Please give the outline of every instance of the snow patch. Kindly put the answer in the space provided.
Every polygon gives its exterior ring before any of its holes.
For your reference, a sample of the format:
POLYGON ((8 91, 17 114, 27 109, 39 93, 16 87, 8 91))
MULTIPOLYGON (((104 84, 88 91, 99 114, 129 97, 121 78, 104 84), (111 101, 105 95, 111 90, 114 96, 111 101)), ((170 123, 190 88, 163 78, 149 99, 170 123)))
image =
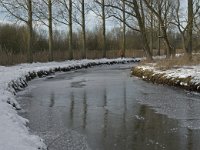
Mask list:
MULTIPOLYGON (((178 80, 181 78, 185 79, 190 78, 191 78, 191 84, 196 85, 196 90, 199 90, 200 86, 200 64, 195 66, 184 66, 178 69, 174 68, 168 70, 162 71, 164 70, 160 70, 155 67, 155 64, 147 64, 149 65, 138 66, 135 68, 145 71, 145 70, 152 71, 154 75, 159 74, 164 74, 164 76, 168 79, 176 79, 176 83, 181 81, 178 80)), ((181 82, 180 85, 183 86, 189 86, 187 82, 181 82)), ((142 76, 143 79, 144 77, 144 79, 147 77, 142 76)))

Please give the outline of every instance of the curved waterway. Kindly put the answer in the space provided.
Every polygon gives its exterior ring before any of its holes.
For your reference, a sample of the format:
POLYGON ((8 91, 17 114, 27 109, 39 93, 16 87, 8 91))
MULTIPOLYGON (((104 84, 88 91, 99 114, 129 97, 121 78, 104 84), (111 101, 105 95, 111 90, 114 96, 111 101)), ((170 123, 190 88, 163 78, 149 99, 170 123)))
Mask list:
POLYGON ((59 73, 52 77, 48 77, 40 79, 36 79, 30 82, 28 88, 18 94, 17 98, 23 109, 19 113, 30 121, 28 125, 32 133, 39 135, 44 139, 49 150, 140 150, 200 150, 200 94, 187 92, 181 89, 159 85, 154 85, 141 80, 135 77, 130 77, 130 68, 135 64, 122 64, 124 65, 102 66, 87 69, 83 69, 66 73, 59 73))

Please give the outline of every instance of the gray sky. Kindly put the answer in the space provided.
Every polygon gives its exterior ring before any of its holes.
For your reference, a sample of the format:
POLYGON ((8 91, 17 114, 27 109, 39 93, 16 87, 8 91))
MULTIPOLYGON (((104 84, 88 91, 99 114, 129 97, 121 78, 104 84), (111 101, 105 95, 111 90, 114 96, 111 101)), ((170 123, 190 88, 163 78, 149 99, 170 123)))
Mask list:
MULTIPOLYGON (((92 30, 99 24, 100 20, 101 19, 98 19, 93 12, 90 12, 87 16, 86 21, 86 25, 87 29, 92 30)), ((115 21, 114 23, 112 19, 108 19, 107 21, 106 19, 106 25, 108 30, 113 29, 111 28, 116 27, 118 26, 119 28, 119 24, 115 24, 117 23, 115 21)), ((14 22, 10 22, 8 18, 6 18, 1 12, 0 18, 0 22, 5 23, 12 23, 14 22)), ((181 0, 181 6, 183 9, 186 8, 187 3, 186 4, 187 0, 181 0)), ((62 25, 58 26, 57 28, 62 30, 63 29, 61 28, 66 29, 66 27, 62 25)), ((184 9, 186 10, 188 9, 184 9)))

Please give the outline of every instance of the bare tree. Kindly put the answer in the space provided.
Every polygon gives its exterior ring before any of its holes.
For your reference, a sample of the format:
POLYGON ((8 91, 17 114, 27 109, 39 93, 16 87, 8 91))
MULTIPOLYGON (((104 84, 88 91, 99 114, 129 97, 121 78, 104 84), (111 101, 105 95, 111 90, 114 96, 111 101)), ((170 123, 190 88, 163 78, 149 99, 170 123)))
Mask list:
POLYGON ((126 50, 126 12, 125 14, 126 7, 125 0, 122 0, 122 9, 123 11, 122 12, 123 16, 122 14, 123 18, 123 44, 122 44, 123 46, 122 51, 123 49, 122 57, 125 57, 126 52, 125 54, 126 50))
POLYGON ((106 57, 106 46, 107 48, 106 43, 106 23, 105 8, 105 1, 103 0, 101 0, 101 4, 102 14, 102 28, 103 42, 103 57, 106 57))
MULTIPOLYGON (((159 19, 158 21, 158 50, 157 55, 159 55, 160 57, 161 53, 160 50, 161 52, 161 37, 160 39, 161 35, 161 24, 159 19)), ((160 17, 162 13, 162 8, 160 0, 158 2, 158 13, 160 17)))
MULTIPOLYGON (((153 56, 153 36, 154 22, 154 16, 152 12, 150 12, 150 40, 149 38, 150 42, 150 50, 153 56)), ((149 0, 151 7, 153 4, 153 0, 149 0)))
POLYGON ((112 12, 111 16, 115 18, 124 24, 129 28, 134 31, 141 33, 141 37, 143 42, 143 48, 148 60, 152 60, 152 52, 151 54, 148 38, 146 28, 145 16, 145 12, 142 0, 131 0, 133 1, 128 0, 124 0, 125 8, 125 9, 122 7, 120 7, 120 3, 124 3, 123 2, 122 0, 113 1, 115 0, 110 0, 110 4, 106 4, 106 6, 111 8, 122 12, 123 14, 124 12, 126 17, 124 22, 124 17, 120 17, 118 12, 112 12))
POLYGON ((187 35, 188 39, 187 46, 187 52, 186 50, 189 59, 191 60, 192 58, 192 53, 193 49, 192 47, 193 39, 192 41, 193 33, 193 22, 194 18, 193 5, 193 0, 188 0, 188 24, 187 35))
POLYGON ((88 12, 89 8, 86 7, 89 6, 85 4, 88 4, 84 1, 86 0, 79 0, 73 4, 75 4, 75 7, 77 11, 77 13, 74 13, 73 17, 75 22, 81 27, 82 33, 82 57, 83 59, 86 58, 87 54, 86 47, 86 25, 85 16, 89 11, 88 12))
POLYGON ((86 58, 86 36, 85 21, 85 0, 82 0, 81 3, 81 8, 82 12, 81 10, 82 20, 82 37, 83 47, 82 58, 86 58))
POLYGON ((146 29, 145 24, 145 19, 144 10, 143 1, 141 0, 138 2, 137 0, 133 0, 135 1, 131 1, 133 2, 131 3, 128 1, 130 6, 130 4, 134 5, 133 6, 133 9, 135 13, 135 18, 137 19, 139 28, 140 30, 140 32, 142 36, 142 40, 144 44, 144 50, 146 54, 148 60, 152 60, 152 54, 150 50, 150 47, 148 42, 146 29))
POLYGON ((48 22, 49 28, 48 26, 49 30, 48 28, 49 32, 49 48, 50 58, 49 58, 51 62, 53 59, 53 30, 52 15, 52 0, 48 0, 48 22))
POLYGON ((108 13, 107 11, 106 13, 106 5, 105 0, 94 0, 95 4, 96 2, 95 9, 91 9, 95 14, 101 18, 102 23, 101 27, 102 25, 102 37, 103 35, 102 44, 103 42, 102 46, 103 44, 102 48, 103 52, 103 56, 105 59, 106 55, 107 48, 106 39, 106 19, 109 18, 108 13), (100 10, 99 8, 100 6, 100 10))
POLYGON ((33 44, 32 46, 33 42, 33 18, 32 14, 33 16, 32 5, 32 0, 27 0, 27 4, 28 18, 27 22, 28 26, 28 46, 27 50, 28 48, 29 58, 29 62, 33 62, 32 50, 33 44))
POLYGON ((72 44, 73 38, 72 40, 73 29, 72 24, 73 26, 72 21, 73 21, 72 18, 73 20, 72 15, 72 0, 69 0, 69 7, 68 11, 69 19, 69 58, 71 61, 74 57, 73 56, 72 44))
POLYGON ((55 0, 41 0, 40 2, 39 0, 35 6, 35 10, 34 15, 36 16, 37 20, 38 21, 40 22, 48 28, 48 35, 49 33, 48 37, 49 53, 49 61, 52 61, 53 59, 53 15, 52 8, 53 10, 53 5, 55 2, 55 0))
POLYGON ((194 27, 196 18, 198 18, 198 14, 200 9, 199 5, 200 1, 198 0, 188 0, 188 8, 186 20, 185 21, 184 13, 181 9, 181 4, 180 0, 175 1, 177 2, 174 9, 176 10, 176 12, 174 16, 174 22, 173 20, 172 24, 176 25, 180 33, 182 40, 182 46, 185 51, 186 54, 189 59, 192 59, 192 55, 191 55, 193 50, 192 45, 193 45, 192 43, 194 27), (197 5, 194 5, 195 4, 197 5))
POLYGON ((73 34, 73 5, 72 0, 57 0, 57 7, 56 5, 57 9, 58 9, 57 14, 55 19, 58 23, 63 24, 67 26, 69 43, 67 44, 69 44, 68 48, 69 52, 69 59, 72 60, 74 58, 73 53, 73 45, 72 47, 73 41, 73 36, 72 38, 73 34))
POLYGON ((109 17, 112 17, 114 22, 116 20, 120 25, 121 30, 120 31, 122 34, 122 46, 120 52, 121 57, 125 57, 126 47, 126 34, 127 26, 130 27, 132 26, 130 25, 129 25, 127 20, 129 17, 130 16, 126 13, 129 8, 127 7, 126 6, 126 0, 108 0, 106 4, 105 5, 108 10, 109 7, 109 17))
POLYGON ((166 58, 170 58, 173 53, 174 49, 170 43, 169 38, 167 34, 168 24, 169 26, 168 19, 168 15, 170 15, 170 12, 173 12, 171 8, 172 8, 173 1, 167 0, 157 0, 153 2, 155 3, 151 5, 149 1, 148 0, 144 0, 144 2, 146 5, 150 10, 154 15, 155 13, 155 15, 159 21, 161 26, 162 34, 163 34, 162 37, 164 39, 167 50, 166 58), (157 1, 161 1, 160 2, 163 7, 162 11, 163 13, 164 14, 159 14, 159 9, 155 9, 158 8, 158 4, 157 1))
POLYGON ((33 3, 32 0, 26 0, 22 1, 16 0, 8 0, 10 1, 4 0, 0 0, 0 4, 3 8, 7 14, 9 14, 10 17, 16 19, 17 23, 19 21, 26 24, 27 25, 28 37, 27 43, 28 59, 29 62, 33 62, 32 50, 33 48, 33 11, 32 7, 33 3))
POLYGON ((140 5, 138 4, 136 0, 133 3, 135 10, 136 18, 137 18, 140 29, 142 36, 142 38, 144 42, 144 48, 146 52, 147 58, 151 60, 152 60, 152 55, 150 47, 148 43, 147 34, 145 24, 145 20, 144 9, 143 2, 144 1, 140 0, 140 5))

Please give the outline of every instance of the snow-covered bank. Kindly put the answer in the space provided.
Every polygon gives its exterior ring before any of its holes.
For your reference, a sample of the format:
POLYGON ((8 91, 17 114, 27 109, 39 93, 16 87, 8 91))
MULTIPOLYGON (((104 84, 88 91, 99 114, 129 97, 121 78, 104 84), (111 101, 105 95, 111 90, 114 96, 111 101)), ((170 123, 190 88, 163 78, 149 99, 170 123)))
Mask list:
POLYGON ((155 67, 157 65, 154 63, 150 64, 144 65, 141 66, 138 66, 132 69, 132 74, 146 80, 152 81, 153 83, 164 84, 180 87, 184 88, 185 89, 200 92, 200 65, 192 66, 186 66, 174 68, 167 70, 164 71, 159 69, 155 67))
POLYGON ((0 125, 0 150, 30 150, 45 149, 45 146, 42 140, 37 136, 30 134, 26 126, 27 120, 23 118, 18 115, 16 110, 21 108, 18 104, 15 99, 16 92, 22 89, 27 86, 27 82, 32 79, 36 77, 41 77, 52 74, 57 71, 67 71, 95 66, 105 64, 113 64, 122 63, 135 62, 140 60, 138 59, 117 59, 110 59, 88 60, 72 61, 58 62, 44 63, 22 64, 10 67, 0 66, 0 125))

